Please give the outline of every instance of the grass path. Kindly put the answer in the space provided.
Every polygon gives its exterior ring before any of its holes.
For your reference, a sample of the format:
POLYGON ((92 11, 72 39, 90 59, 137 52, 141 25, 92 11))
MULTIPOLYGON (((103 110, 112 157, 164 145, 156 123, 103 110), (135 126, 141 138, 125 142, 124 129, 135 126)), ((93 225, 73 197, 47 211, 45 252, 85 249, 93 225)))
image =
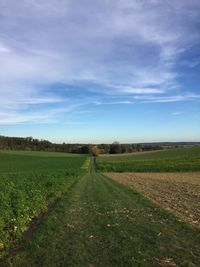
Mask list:
POLYGON ((145 266, 200 266, 199 250, 200 238, 200 234, 199 229, 187 224, 179 222, 174 216, 154 204, 145 198, 140 194, 98 173, 91 169, 90 173, 78 180, 71 188, 68 192, 49 215, 38 227, 31 237, 26 240, 23 248, 14 258, 10 258, 4 266, 62 266, 98 267, 145 266))

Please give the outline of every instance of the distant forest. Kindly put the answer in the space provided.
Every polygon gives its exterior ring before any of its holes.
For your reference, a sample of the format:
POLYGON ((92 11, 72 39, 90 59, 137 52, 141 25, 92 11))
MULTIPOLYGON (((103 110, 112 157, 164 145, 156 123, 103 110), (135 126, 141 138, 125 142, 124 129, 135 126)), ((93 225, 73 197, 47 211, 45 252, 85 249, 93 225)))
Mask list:
POLYGON ((175 143, 171 142, 157 143, 149 143, 127 144, 121 144, 117 142, 110 144, 100 144, 96 145, 92 144, 72 144, 66 143, 58 144, 50 142, 51 141, 35 139, 31 137, 14 137, 0 136, 0 150, 15 150, 48 151, 54 152, 75 153, 87 154, 91 153, 96 154, 109 154, 128 153, 144 151, 158 150, 162 149, 173 148, 181 146, 196 145, 200 145, 200 143, 196 142, 181 142, 175 143))

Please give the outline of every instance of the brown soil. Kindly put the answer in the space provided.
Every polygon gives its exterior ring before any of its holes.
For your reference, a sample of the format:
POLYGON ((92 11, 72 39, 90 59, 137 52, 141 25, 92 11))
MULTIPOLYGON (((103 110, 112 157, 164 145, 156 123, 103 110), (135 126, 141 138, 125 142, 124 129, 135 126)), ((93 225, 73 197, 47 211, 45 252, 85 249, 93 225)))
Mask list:
POLYGON ((168 209, 174 212, 182 219, 197 225, 200 226, 200 172, 193 172, 191 173, 104 173, 108 176, 119 182, 129 186, 136 190, 155 202, 168 209))

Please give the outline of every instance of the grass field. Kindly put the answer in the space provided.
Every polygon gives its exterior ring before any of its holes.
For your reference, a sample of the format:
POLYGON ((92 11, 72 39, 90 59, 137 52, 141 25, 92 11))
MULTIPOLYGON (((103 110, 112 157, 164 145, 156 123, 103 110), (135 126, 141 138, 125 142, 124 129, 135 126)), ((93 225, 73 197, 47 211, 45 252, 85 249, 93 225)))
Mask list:
POLYGON ((114 156, 98 157, 97 162, 97 170, 105 172, 161 172, 165 172, 200 171, 200 147, 193 147, 189 148, 181 148, 172 150, 155 152, 149 153, 135 154, 137 155, 114 156))
POLYGON ((81 158, 84 162, 85 156, 70 154, 59 153, 47 152, 39 152, 11 151, 0 151, 0 174, 17 173, 33 172, 36 173, 49 173, 56 172, 54 173, 62 172, 66 169, 70 168, 74 171, 78 170, 80 163, 81 158))
POLYGON ((199 256, 199 230, 184 223, 179 222, 174 216, 148 200, 138 193, 123 186, 102 175, 92 171, 92 172, 78 180, 58 203, 47 219, 42 222, 31 236, 24 240, 22 249, 15 255, 11 255, 4 264, 8 266, 39 266, 107 266, 199 266, 200 262, 199 256))
POLYGON ((0 153, 5 155, 5 154, 9 155, 7 154, 13 155, 30 156, 45 157, 49 157, 47 158, 51 157, 55 158, 56 157, 62 157, 60 158, 66 157, 70 157, 70 158, 74 157, 78 157, 81 155, 77 154, 67 153, 53 152, 37 151, 23 151, 7 150, 0 150, 0 153))
POLYGON ((69 155, 62 157, 35 156, 9 153, 2 155, 2 159, 7 156, 7 160, 2 160, 1 177, 5 177, 1 185, 2 208, 0 215, 3 232, 1 237, 5 245, 9 242, 6 250, 2 250, 2 257, 0 261, 0 266, 10 267, 35 266, 41 267, 45 266, 96 267, 134 267, 143 267, 176 266, 189 267, 200 266, 200 231, 198 227, 179 220, 172 212, 167 211, 138 192, 96 171, 93 161, 89 162, 89 158, 84 156, 70 157, 69 155), (37 216, 37 220, 33 220, 29 228, 22 234, 27 224, 27 212, 30 212, 29 219, 37 216), (25 171, 21 162, 22 158, 25 165, 31 166, 31 162, 36 165, 30 167, 24 166, 25 171), (18 233, 19 235, 15 242, 11 243, 14 236, 14 242, 18 233), (16 216, 17 220, 12 220, 12 216, 16 216), (55 203, 48 208, 49 203, 55 203), (45 167, 43 170, 41 161, 45 167), (37 164, 41 167, 37 170, 37 164), (43 210, 43 216, 39 215, 43 210), (16 170, 15 174, 12 169, 16 170))
POLYGON ((85 173, 87 169, 87 157, 81 156, 66 155, 61 153, 25 152, 11 152, 1 151, 0 154, 0 249, 4 249, 20 237, 22 233, 26 230, 28 224, 35 217, 47 209, 47 207, 63 194, 67 189, 77 178, 85 173))
POLYGON ((106 173, 109 177, 136 190, 162 206, 167 209, 169 209, 174 212, 182 219, 200 226, 200 172, 188 172, 186 173, 106 173))

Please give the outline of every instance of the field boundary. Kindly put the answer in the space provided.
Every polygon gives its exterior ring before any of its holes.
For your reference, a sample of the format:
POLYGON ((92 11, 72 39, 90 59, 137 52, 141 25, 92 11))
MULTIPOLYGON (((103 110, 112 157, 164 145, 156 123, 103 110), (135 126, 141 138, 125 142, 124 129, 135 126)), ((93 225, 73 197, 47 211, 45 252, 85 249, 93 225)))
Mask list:
MULTIPOLYGON (((198 178, 200 178, 200 172, 196 173, 198 175, 193 183, 192 179, 193 175, 189 180, 188 173, 148 173, 130 173, 104 173, 105 176, 117 182, 122 184, 131 189, 138 192, 151 201, 164 209, 169 211, 177 216, 179 220, 189 223, 197 227, 200 227, 200 217, 199 200, 200 180, 198 183, 198 178), (158 178, 159 175, 164 175, 164 177, 158 178)), ((194 173, 189 173, 191 176, 194 173)))

